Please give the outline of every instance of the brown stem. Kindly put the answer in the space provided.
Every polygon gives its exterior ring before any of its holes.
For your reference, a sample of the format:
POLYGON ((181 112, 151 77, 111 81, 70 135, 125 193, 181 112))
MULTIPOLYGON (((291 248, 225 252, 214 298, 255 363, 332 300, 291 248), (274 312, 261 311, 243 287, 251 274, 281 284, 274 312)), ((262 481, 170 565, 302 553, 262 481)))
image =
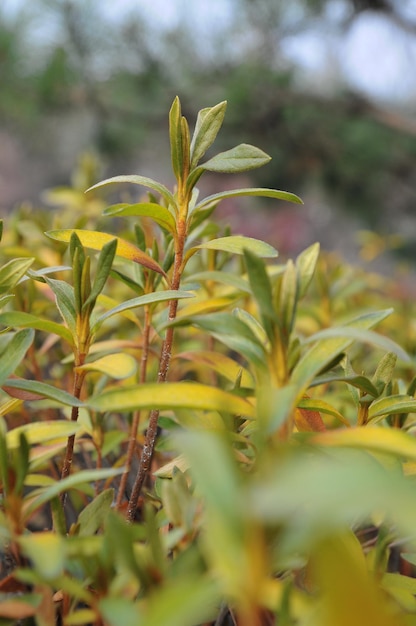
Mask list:
MULTIPOLYGON (((75 435, 73 435, 68 438, 66 452, 61 473, 61 481, 70 475, 73 459, 73 454, 75 439, 75 435)), ((80 397, 85 374, 76 370, 74 377, 73 394, 75 398, 79 399, 80 397)), ((71 411, 71 421, 78 421, 79 410, 78 407, 74 406, 71 411)), ((61 494, 61 500, 63 506, 66 500, 66 492, 61 494)))
MULTIPOLYGON (((134 520, 139 499, 143 485, 150 468, 156 442, 159 413, 159 409, 152 409, 149 415, 149 420, 146 435, 139 466, 132 492, 129 501, 127 511, 127 519, 131 522, 134 520)), ((180 289, 180 283, 183 270, 184 249, 186 236, 186 219, 180 219, 178 223, 178 234, 176 242, 175 259, 171 284, 171 289, 176 290, 180 289)), ((162 383, 166 382, 168 372, 171 358, 174 334, 174 326, 168 326, 162 346, 159 364, 159 368, 157 382, 162 383)), ((176 317, 178 305, 178 299, 169 301, 169 322, 173 321, 176 317)))
MULTIPOLYGON (((134 455, 136 451, 137 439, 137 434, 139 426, 141 412, 138 410, 134 412, 130 432, 128 447, 126 457, 125 469, 122 475, 117 496, 116 505, 116 509, 120 509, 126 488, 127 482, 131 469, 134 455)), ((151 323, 151 318, 150 309, 147 305, 145 308, 145 316, 143 336, 143 344, 140 371, 139 379, 140 383, 144 383, 146 379, 149 350, 149 346, 151 323)))

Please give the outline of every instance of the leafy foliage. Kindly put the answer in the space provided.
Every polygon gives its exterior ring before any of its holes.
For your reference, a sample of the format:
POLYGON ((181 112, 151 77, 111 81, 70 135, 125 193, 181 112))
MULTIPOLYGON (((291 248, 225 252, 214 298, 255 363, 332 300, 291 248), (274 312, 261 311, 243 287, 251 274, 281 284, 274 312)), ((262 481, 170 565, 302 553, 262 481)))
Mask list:
POLYGON ((2 243, 0 338, 0 547, 2 563, 0 618, 4 624, 142 624, 160 626, 236 623, 240 626, 363 624, 414 624, 416 613, 414 578, 416 503, 414 495, 416 388, 413 358, 416 347, 408 294, 397 295, 386 281, 349 267, 313 245, 293 260, 276 262, 277 251, 267 243, 224 231, 210 218, 218 203, 230 196, 259 196, 300 203, 298 196, 269 189, 239 189, 198 200, 197 182, 207 169, 228 173, 262 165, 269 157, 246 143, 201 162, 223 124, 225 103, 200 111, 193 136, 176 98, 169 114, 171 158, 177 186, 171 191, 155 180, 140 176, 119 176, 91 185, 85 198, 66 190, 67 207, 54 214, 37 212, 24 240, 13 226, 20 214, 11 215, 2 243), (128 202, 107 206, 102 194, 117 185, 148 191, 128 202))

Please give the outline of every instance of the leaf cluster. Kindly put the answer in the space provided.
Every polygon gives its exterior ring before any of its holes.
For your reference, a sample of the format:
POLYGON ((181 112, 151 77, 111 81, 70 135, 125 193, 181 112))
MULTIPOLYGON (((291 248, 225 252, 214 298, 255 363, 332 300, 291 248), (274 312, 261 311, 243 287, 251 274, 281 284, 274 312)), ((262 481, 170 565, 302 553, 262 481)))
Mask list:
POLYGON ((19 229, 23 215, 18 209, 6 225, 0 251, 0 559, 0 619, 4 624, 129 625, 163 626, 234 623, 255 626, 268 623, 329 626, 336 624, 411 624, 415 622, 416 505, 414 496, 416 391, 413 300, 384 279, 364 273, 311 246, 295 259, 281 260, 269 243, 231 233, 211 218, 218 203, 230 197, 257 196, 300 203, 298 196, 273 189, 237 189, 200 199, 196 184, 205 171, 231 173, 267 163, 268 155, 245 143, 203 161, 224 120, 225 102, 201 111, 192 135, 176 98, 169 114, 171 159, 177 185, 171 190, 155 180, 138 175, 119 176, 91 185, 85 198, 66 190, 69 204, 53 214, 40 211, 24 218, 33 228, 19 229), (143 196, 125 194, 122 202, 108 205, 103 194, 121 185, 148 192, 143 196), (80 211, 72 210, 77 197, 80 211))

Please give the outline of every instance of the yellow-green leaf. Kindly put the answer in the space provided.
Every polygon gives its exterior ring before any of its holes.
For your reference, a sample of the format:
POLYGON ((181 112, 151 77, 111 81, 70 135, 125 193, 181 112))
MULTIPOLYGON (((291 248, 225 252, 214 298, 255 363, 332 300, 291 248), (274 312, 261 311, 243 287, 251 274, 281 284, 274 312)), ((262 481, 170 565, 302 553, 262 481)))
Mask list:
POLYGON ((67 438, 79 432, 82 426, 75 422, 59 420, 54 421, 47 421, 30 423, 16 428, 9 431, 6 436, 8 448, 17 448, 20 444, 20 436, 23 432, 29 444, 33 444, 49 442, 63 438, 67 438))
POLYGON ((95 361, 86 363, 75 369, 86 371, 97 371, 116 379, 128 378, 134 374, 137 368, 137 361, 133 356, 126 354, 119 353, 117 354, 109 354, 100 358, 95 361))
POLYGON ((160 274, 165 275, 164 271, 155 260, 143 252, 133 244, 119 237, 116 237, 110 234, 96 231, 89 231, 77 229, 64 229, 60 230, 47 231, 46 235, 53 239, 64 242, 69 243, 72 233, 75 232, 79 238, 83 246, 97 250, 101 250, 105 244, 117 238, 117 244, 116 255, 137 263, 146 267, 160 274))
POLYGON ((416 461, 416 442, 414 438, 406 433, 397 429, 392 429, 369 426, 368 427, 352 428, 345 430, 328 431, 320 434, 313 437, 313 441, 318 445, 347 447, 358 448, 384 453, 411 460, 416 461))
POLYGON ((87 403, 92 409, 99 411, 131 411, 141 409, 165 409, 186 408, 200 410, 215 410, 235 414, 241 414, 248 418, 254 418, 255 412, 253 405, 243 398, 213 387, 197 383, 166 383, 162 384, 150 383, 132 387, 114 389, 91 397, 87 403))

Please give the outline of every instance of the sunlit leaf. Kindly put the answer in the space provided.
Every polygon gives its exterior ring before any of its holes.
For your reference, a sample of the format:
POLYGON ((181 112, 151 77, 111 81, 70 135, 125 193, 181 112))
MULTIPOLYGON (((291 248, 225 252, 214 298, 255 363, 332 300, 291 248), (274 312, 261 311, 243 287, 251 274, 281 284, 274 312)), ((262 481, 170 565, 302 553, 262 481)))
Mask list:
POLYGON ((216 388, 196 383, 167 383, 163 384, 149 383, 138 386, 110 390, 90 398, 87 403, 93 409, 99 411, 129 411, 141 409, 166 409, 185 408, 201 410, 214 410, 236 414, 241 414, 247 417, 254 417, 255 412, 252 404, 240 397, 216 388))
POLYGON ((120 379, 127 378, 133 375, 137 368, 137 361, 132 355, 120 353, 116 354, 112 353, 104 356, 94 361, 86 363, 83 365, 76 368, 77 370, 88 371, 93 371, 100 372, 114 379, 120 379))
POLYGON ((63 420, 57 420, 55 421, 46 421, 27 424, 20 426, 9 431, 6 436, 7 440, 7 444, 9 448, 17 448, 20 444, 20 436, 23 432, 30 445, 41 443, 50 442, 73 435, 80 431, 81 427, 79 423, 63 420))
POLYGON ((116 239, 117 241, 116 255, 144 266, 160 274, 165 275, 163 270, 156 261, 142 251, 133 244, 125 240, 107 233, 75 229, 65 229, 49 231, 45 234, 52 239, 64 242, 69 243, 72 233, 75 232, 78 236, 83 246, 97 250, 101 250, 105 244, 109 243, 111 240, 116 239))
POLYGON ((240 364, 232 359, 228 356, 218 352, 201 351, 189 352, 182 352, 176 355, 175 358, 180 359, 186 359, 191 361, 196 364, 208 367, 227 379, 234 383, 238 376, 241 375, 241 385, 244 387, 252 387, 254 382, 253 378, 249 371, 240 364))
POLYGON ((314 436, 313 440, 317 445, 332 446, 349 447, 390 454, 398 457, 416 461, 416 447, 414 438, 410 435, 397 429, 386 428, 382 428, 374 426, 367 426, 358 428, 351 428, 347 430, 335 430, 314 436))

